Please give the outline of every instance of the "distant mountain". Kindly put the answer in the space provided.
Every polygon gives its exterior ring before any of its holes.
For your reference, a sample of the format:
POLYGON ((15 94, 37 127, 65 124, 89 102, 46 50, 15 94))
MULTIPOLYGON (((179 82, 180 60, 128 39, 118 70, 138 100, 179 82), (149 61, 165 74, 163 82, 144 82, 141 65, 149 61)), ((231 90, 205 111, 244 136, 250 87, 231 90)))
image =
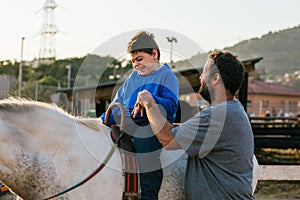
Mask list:
POLYGON ((260 38, 256 38, 248 40, 243 41, 237 44, 232 47, 226 48, 229 50, 239 55, 240 59, 245 59, 259 57, 263 57, 264 59, 256 65, 257 69, 261 68, 265 69, 267 73, 276 74, 283 74, 287 72, 293 72, 300 69, 300 24, 299 26, 292 28, 287 29, 276 32, 270 32, 260 38))
MULTIPOLYGON (((245 40, 231 47, 224 48, 238 55, 240 60, 244 60, 254 58, 263 57, 263 60, 256 64, 256 69, 265 69, 265 72, 269 75, 282 75, 287 72, 291 73, 297 70, 300 70, 300 24, 299 26, 292 28, 287 29, 269 33, 259 38, 254 38, 247 40, 245 40)), ((203 66, 208 54, 209 53, 195 55, 187 61, 183 61, 176 63, 176 67, 180 69, 187 67, 191 67, 187 64, 190 63, 194 66, 203 66)))

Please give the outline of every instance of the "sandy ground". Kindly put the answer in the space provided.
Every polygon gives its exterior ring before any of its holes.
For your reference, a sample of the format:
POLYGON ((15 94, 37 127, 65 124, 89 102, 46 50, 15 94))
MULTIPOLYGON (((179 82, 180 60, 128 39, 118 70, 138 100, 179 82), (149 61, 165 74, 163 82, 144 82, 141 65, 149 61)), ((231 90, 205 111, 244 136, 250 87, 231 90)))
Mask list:
MULTIPOLYGON (((257 200, 296 200, 300 199, 300 181, 259 181, 254 195, 257 200)), ((259 163, 268 164, 283 164, 300 165, 300 149, 256 149, 255 155, 257 156, 259 163)))
POLYGON ((15 200, 18 198, 16 196, 12 194, 7 191, 7 192, 0 193, 0 200, 15 200))
POLYGON ((299 200, 300 198, 300 181, 259 181, 255 192, 254 195, 257 200, 299 200))
MULTIPOLYGON (((256 200, 299 200, 300 198, 300 181, 259 181, 256 190, 254 194, 256 200)), ((5 195, 1 195, 0 193, 0 200, 16 200, 16 198, 12 195, 7 194, 5 195)))

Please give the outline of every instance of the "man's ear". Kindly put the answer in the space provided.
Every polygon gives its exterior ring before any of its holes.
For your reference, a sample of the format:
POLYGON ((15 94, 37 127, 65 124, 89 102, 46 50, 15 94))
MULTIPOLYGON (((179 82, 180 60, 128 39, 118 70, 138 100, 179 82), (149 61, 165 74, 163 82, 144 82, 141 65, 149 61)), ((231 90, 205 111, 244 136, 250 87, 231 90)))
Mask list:
POLYGON ((212 78, 213 79, 211 79, 213 84, 217 84, 221 82, 222 82, 222 78, 220 74, 221 73, 215 73, 212 78))

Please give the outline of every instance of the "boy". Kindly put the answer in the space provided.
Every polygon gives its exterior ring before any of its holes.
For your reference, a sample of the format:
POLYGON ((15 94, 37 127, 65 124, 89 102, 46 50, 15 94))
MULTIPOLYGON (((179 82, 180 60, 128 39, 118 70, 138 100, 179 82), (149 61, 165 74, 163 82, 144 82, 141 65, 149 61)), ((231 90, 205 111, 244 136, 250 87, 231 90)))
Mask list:
MULTIPOLYGON (((179 90, 178 79, 167 64, 161 66, 159 62, 160 58, 160 51, 152 33, 140 31, 129 41, 127 50, 130 55, 134 70, 133 71, 118 90, 112 102, 113 103, 120 103, 125 107, 127 118, 125 132, 133 136, 137 159, 140 179, 141 193, 140 200, 154 200, 158 199, 158 195, 162 180, 163 174, 159 157, 161 152, 162 146, 156 137, 154 136, 146 115, 141 115, 139 114, 133 118, 133 111, 136 101, 138 93, 146 89, 151 93, 159 105, 162 112, 170 123, 174 121, 178 105, 178 98, 179 90)), ((117 119, 118 113, 114 109, 108 123, 111 125, 115 123, 117 119)), ((106 114, 102 114, 101 119, 104 120, 106 114)))

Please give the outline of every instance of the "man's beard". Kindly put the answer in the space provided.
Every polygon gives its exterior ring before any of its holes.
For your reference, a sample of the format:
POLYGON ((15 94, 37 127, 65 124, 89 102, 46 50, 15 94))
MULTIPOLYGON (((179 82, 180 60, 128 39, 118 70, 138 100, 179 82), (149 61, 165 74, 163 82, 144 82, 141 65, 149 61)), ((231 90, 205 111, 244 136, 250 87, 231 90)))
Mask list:
POLYGON ((204 83, 200 86, 199 93, 202 97, 204 99, 210 104, 211 104, 212 98, 214 92, 211 90, 212 95, 211 93, 210 95, 210 92, 205 82, 202 82, 204 83))

